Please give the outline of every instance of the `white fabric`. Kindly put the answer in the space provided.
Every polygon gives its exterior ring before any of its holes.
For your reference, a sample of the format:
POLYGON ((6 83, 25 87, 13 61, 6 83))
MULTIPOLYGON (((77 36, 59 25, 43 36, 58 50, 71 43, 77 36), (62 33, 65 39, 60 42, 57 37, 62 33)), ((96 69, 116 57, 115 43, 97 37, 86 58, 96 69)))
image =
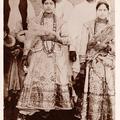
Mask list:
POLYGON ((8 22, 8 26, 10 30, 10 32, 13 31, 15 31, 16 27, 16 23, 19 21, 21 21, 21 16, 20 15, 19 8, 18 8, 20 0, 9 0, 10 9, 10 13, 8 22))
MULTIPOLYGON (((70 28, 71 29, 73 29, 69 27, 70 25, 69 26, 70 21, 70 18, 73 16, 71 14, 73 10, 74 9, 72 4, 70 4, 72 3, 67 0, 62 0, 56 4, 56 13, 57 17, 63 19, 66 23, 67 21, 68 26, 68 30, 70 28)), ((78 63, 79 59, 78 60, 77 58, 77 62, 73 63, 72 66, 72 71, 77 72, 79 72, 79 61, 78 63)), ((72 46, 70 46, 71 49, 73 47, 74 50, 74 47, 72 46)), ((76 57, 78 58, 78 56, 76 57)))
POLYGON ((75 50, 79 51, 79 44, 81 36, 81 32, 82 24, 83 24, 89 21, 94 19, 96 15, 96 4, 95 2, 91 3, 89 3, 85 0, 84 1, 74 7, 73 12, 72 11, 71 16, 69 24, 69 31, 71 39, 71 45, 72 43, 71 49, 77 49, 75 50))
POLYGON ((77 61, 73 63, 73 66, 72 67, 75 72, 78 72, 80 68, 79 59, 78 55, 79 56, 80 47, 80 43, 81 35, 82 25, 87 22, 94 19, 96 15, 96 4, 95 2, 91 3, 89 3, 85 0, 84 1, 74 7, 73 11, 71 12, 71 16, 68 24, 69 30, 69 34, 71 39, 70 44, 71 44, 70 46, 70 50, 72 51, 76 51, 77 53, 77 61))
POLYGON ((56 14, 58 18, 63 18, 63 20, 68 22, 68 21, 70 17, 72 9, 73 11, 73 7, 72 4, 67 0, 61 0, 60 2, 56 3, 56 14))
MULTIPOLYGON (((20 0, 9 0, 10 9, 10 13, 8 22, 8 26, 10 30, 10 33, 14 33, 12 34, 19 32, 21 29, 22 31, 22 23, 21 25, 22 20, 21 15, 19 10, 19 6, 20 0)), ((33 9, 31 2, 29 0, 27 1, 28 3, 28 7, 27 12, 28 14, 27 19, 31 19, 31 18, 35 17, 34 7, 33 9)))

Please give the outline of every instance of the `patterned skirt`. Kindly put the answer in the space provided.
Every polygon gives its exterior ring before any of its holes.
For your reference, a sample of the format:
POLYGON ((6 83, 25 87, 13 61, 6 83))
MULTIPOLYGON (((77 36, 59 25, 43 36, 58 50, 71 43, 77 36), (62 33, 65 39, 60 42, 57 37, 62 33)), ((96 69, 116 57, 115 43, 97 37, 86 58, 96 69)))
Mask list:
POLYGON ((28 73, 25 79, 24 86, 21 93, 20 98, 18 102, 17 108, 21 110, 30 110, 34 111, 39 110, 46 110, 48 111, 54 109, 70 109, 72 108, 71 104, 71 100, 70 89, 69 83, 62 85, 64 84, 58 84, 60 83, 56 82, 56 75, 55 71, 56 67, 55 66, 54 55, 49 56, 47 55, 43 52, 33 54, 32 58, 31 56, 31 61, 30 66, 28 70, 28 73))
POLYGON ((92 64, 92 67, 88 65, 86 69, 86 77, 85 84, 84 93, 82 98, 78 98, 77 108, 77 112, 76 115, 82 119, 80 120, 113 120, 115 119, 114 112, 115 112, 114 105, 115 105, 114 101, 115 97, 114 88, 115 87, 114 80, 114 70, 106 66, 105 66, 100 62, 96 62, 92 64))

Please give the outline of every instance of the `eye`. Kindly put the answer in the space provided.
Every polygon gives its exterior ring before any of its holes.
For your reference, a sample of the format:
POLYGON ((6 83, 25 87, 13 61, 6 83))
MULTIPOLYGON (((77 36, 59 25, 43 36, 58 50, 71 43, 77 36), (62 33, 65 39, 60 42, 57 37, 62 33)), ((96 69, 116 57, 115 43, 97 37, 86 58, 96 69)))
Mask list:
POLYGON ((99 11, 102 11, 102 9, 99 9, 99 11))
POLYGON ((50 4, 51 5, 53 5, 52 1, 50 4))
POLYGON ((48 5, 50 3, 46 2, 45 1, 45 5, 48 5))
POLYGON ((107 9, 104 9, 104 11, 107 11, 107 9))

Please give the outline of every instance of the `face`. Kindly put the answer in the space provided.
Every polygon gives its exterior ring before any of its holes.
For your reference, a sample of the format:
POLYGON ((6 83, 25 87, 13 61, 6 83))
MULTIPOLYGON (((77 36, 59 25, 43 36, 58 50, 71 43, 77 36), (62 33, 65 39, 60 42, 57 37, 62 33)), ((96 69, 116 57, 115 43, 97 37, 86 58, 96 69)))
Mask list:
POLYGON ((46 0, 43 5, 43 7, 45 11, 45 12, 50 13, 54 12, 55 6, 54 2, 51 0, 46 0))
POLYGON ((98 7, 97 12, 97 17, 102 18, 100 19, 104 19, 108 17, 109 10, 107 9, 106 5, 102 4, 98 7))

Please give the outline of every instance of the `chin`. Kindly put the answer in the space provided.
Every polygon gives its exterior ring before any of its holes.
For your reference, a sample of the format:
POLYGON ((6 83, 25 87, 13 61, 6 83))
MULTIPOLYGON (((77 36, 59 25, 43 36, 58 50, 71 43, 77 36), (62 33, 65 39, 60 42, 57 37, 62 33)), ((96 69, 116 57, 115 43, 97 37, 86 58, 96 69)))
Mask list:
POLYGON ((105 19, 107 18, 103 16, 99 17, 99 18, 104 20, 105 19))
POLYGON ((47 10, 46 13, 50 13, 49 14, 54 12, 50 10, 47 10))

